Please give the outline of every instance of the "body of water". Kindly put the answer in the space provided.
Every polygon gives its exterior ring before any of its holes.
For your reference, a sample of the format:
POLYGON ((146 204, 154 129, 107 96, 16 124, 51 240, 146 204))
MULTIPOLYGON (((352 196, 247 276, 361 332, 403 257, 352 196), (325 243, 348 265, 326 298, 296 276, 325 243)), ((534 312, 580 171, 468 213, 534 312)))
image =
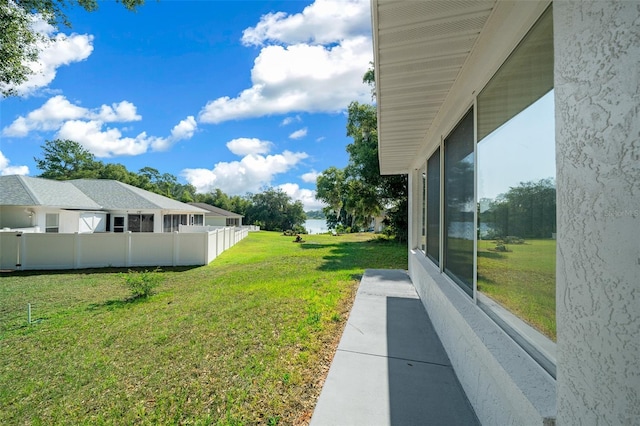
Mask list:
POLYGON ((308 219, 303 225, 309 234, 316 234, 325 233, 329 231, 327 225, 326 220, 322 219, 308 219))

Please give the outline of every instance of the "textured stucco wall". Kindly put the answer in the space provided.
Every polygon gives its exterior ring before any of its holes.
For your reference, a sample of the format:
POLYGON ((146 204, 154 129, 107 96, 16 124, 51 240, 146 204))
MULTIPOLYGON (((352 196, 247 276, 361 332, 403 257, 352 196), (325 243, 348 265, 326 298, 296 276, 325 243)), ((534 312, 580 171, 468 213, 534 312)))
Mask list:
POLYGON ((558 424, 640 424, 640 1, 558 1, 554 3, 555 77, 558 209, 557 305, 558 339, 557 356, 558 424))

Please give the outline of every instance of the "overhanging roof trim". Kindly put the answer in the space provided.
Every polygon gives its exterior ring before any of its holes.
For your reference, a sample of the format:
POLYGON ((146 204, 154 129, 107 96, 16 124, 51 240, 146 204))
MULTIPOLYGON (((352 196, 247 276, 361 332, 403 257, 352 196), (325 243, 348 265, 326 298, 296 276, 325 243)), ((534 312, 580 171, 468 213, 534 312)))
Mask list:
POLYGON ((381 174, 407 173, 415 168, 452 128, 473 103, 474 94, 481 90, 552 1, 549 0, 515 1, 511 0, 469 1, 452 1, 446 0, 412 1, 372 0, 372 20, 378 115, 378 137, 381 174), (413 87, 418 88, 435 81, 450 83, 450 87, 438 93, 424 93, 424 104, 412 105, 416 98, 398 95, 397 91, 413 87), (423 125, 423 131, 412 129, 415 136, 407 136, 395 120, 413 119, 423 125), (468 53, 461 55, 454 47, 460 39, 470 35, 474 38, 468 53), (436 59, 460 55, 459 61, 444 61, 436 59), (433 53, 430 46, 438 46, 441 51, 433 53), (394 54, 388 54, 388 49, 395 50, 394 54))

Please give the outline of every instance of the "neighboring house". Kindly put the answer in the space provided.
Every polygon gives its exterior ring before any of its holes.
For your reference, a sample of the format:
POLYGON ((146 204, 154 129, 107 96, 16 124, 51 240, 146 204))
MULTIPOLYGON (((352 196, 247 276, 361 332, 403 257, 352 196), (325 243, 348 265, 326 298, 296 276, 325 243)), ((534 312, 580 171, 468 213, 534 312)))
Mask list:
POLYGON ((12 175, 0 177, 0 230, 20 230, 26 232, 70 233, 127 232, 170 232, 179 230, 179 225, 203 225, 205 210, 126 184, 112 180, 83 179, 66 181, 57 181, 32 177, 12 175))
MULTIPOLYGON (((640 243, 640 95, 640 3, 636 1, 414 1, 372 0, 372 13, 380 169, 382 174, 407 174, 409 178, 409 274, 454 367, 457 376, 482 424, 499 425, 640 424, 640 243), (557 200, 545 210, 535 202, 526 208, 531 217, 552 217, 553 226, 544 228, 527 247, 550 247, 555 260, 548 262, 554 288, 550 292, 557 331, 557 344, 519 317, 524 314, 506 309, 488 297, 486 290, 492 284, 485 274, 517 249, 488 248, 481 235, 508 231, 486 212, 507 200, 499 196, 520 184, 509 176, 524 176, 523 182, 550 176, 557 200)), ((506 271, 513 289, 538 281, 537 270, 514 275, 506 271)), ((539 309, 536 293, 522 299, 524 310, 539 309)), ((503 280, 498 273, 490 279, 503 280)), ((522 261, 536 260, 536 254, 522 261)))
POLYGON ((242 227, 242 220, 243 216, 205 203, 188 203, 191 205, 207 211, 204 217, 204 225, 209 226, 227 226, 242 227))

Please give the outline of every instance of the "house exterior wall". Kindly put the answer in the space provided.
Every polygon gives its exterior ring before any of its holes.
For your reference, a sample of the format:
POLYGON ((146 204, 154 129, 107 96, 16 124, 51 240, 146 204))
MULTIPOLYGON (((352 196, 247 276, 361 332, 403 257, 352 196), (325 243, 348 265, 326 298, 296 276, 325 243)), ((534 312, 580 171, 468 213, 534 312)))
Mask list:
MULTIPOLYGON (((80 216, 79 212, 75 211, 68 211, 66 210, 56 211, 48 211, 48 213, 59 213, 59 233, 73 233, 78 232, 79 228, 79 224, 80 216)), ((46 217, 45 215, 40 223, 46 223, 46 217)), ((41 224, 41 228, 45 229, 44 228, 41 224)))
POLYGON ((442 107, 442 114, 423 142, 420 154, 410 166, 409 181, 409 274, 453 365, 460 382, 482 424, 493 425, 542 425, 551 424, 556 415, 556 384, 554 379, 498 326, 486 313, 447 276, 418 250, 422 226, 420 194, 422 185, 421 166, 474 104, 475 96, 486 84, 550 3, 542 1, 518 3, 506 2, 496 9, 479 38, 474 51, 470 56, 442 107))
POLYGON ((557 310, 558 316, 558 424, 640 424, 640 232, 640 2, 561 1, 556 3, 554 12, 558 210, 557 310))
POLYGON ((224 217, 214 217, 206 216, 205 214, 205 218, 204 223, 207 226, 222 226, 222 227, 226 226, 226 218, 224 217))
MULTIPOLYGON (((451 117, 443 117, 431 138, 427 134, 420 158, 410 171, 409 242, 409 273, 450 358, 460 381, 482 424, 552 424, 555 418, 556 424, 639 424, 640 415, 640 247, 640 2, 556 1, 553 6, 557 192, 557 272, 556 285, 557 317, 556 380, 544 370, 444 274, 418 250, 421 225, 421 207, 419 201, 421 178, 418 166, 439 142, 439 136, 447 134, 473 102, 472 93, 483 88, 482 79, 473 81, 479 75, 488 75, 501 64, 497 59, 506 55, 493 51, 495 61, 484 64, 473 59, 484 57, 482 49, 491 45, 491 25, 469 61, 474 71, 465 70, 444 106, 451 117)), ((512 31, 497 36, 519 38, 512 31)))

